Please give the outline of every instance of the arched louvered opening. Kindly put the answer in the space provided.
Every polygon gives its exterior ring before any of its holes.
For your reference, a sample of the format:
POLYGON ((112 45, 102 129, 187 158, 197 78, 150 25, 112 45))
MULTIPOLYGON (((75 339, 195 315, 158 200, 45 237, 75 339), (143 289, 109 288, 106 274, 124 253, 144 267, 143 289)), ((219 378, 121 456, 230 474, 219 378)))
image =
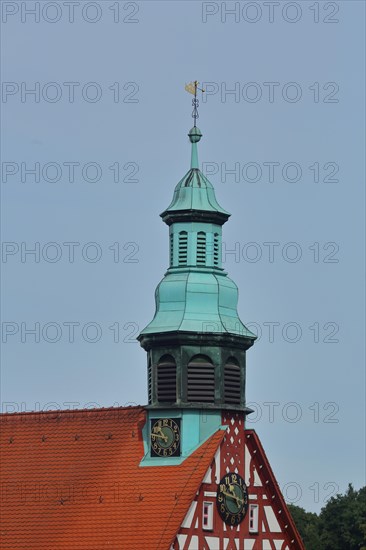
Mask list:
POLYGON ((171 403, 176 402, 176 384, 177 386, 176 377, 177 376, 176 369, 176 365, 175 361, 173 357, 169 355, 164 355, 159 361, 157 368, 157 396, 159 402, 167 402, 171 403))
POLYGON ((203 232, 198 232, 197 237, 197 265, 206 265, 206 234, 203 232))
POLYGON ((188 240, 188 235, 186 231, 182 231, 179 233, 178 254, 178 265, 187 265, 188 240))
POLYGON ((215 372, 214 367, 209 358, 205 356, 198 355, 193 357, 188 364, 187 381, 187 400, 190 402, 203 402, 214 403, 215 399, 215 372))
POLYGON ((214 235, 214 253, 213 260, 214 266, 218 266, 219 264, 219 235, 220 234, 216 233, 214 235))
POLYGON ((170 264, 172 267, 173 263, 173 255, 174 247, 173 249, 174 241, 174 236, 172 232, 170 235, 170 264))
POLYGON ((224 368, 224 399, 225 403, 240 404, 241 398, 241 385, 240 366, 235 358, 231 357, 228 360, 224 368))
POLYGON ((152 400, 152 375, 151 360, 149 357, 148 362, 148 403, 151 404, 152 400))

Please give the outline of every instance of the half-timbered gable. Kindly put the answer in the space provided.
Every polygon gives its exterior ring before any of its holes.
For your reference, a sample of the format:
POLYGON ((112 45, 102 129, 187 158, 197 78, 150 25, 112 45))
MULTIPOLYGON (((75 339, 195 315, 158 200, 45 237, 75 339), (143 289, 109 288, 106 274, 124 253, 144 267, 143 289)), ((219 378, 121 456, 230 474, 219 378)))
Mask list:
MULTIPOLYGON (((244 430, 242 423, 234 415, 229 421, 225 436, 217 451, 198 491, 187 513, 172 547, 175 550, 298 550, 303 549, 303 544, 289 513, 258 436, 254 430, 244 430), (217 509, 217 488, 221 479, 231 470, 243 476, 248 489, 248 511, 243 521, 237 526, 227 525, 220 516, 217 509)), ((228 415, 224 415, 223 421, 228 421, 228 415)))

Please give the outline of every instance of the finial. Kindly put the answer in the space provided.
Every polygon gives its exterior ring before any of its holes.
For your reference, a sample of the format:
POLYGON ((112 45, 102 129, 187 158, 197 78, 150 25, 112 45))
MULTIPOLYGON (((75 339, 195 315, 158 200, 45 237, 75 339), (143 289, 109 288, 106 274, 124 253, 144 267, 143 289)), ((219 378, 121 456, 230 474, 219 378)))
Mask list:
POLYGON ((190 141, 192 144, 197 143, 199 142, 202 136, 202 134, 200 130, 197 126, 194 126, 189 132, 188 136, 189 136, 190 141))
POLYGON ((191 159, 191 168, 196 169, 200 168, 199 167, 198 157, 197 144, 200 140, 202 136, 201 132, 197 126, 194 126, 190 131, 188 135, 191 143, 192 144, 191 159))
POLYGON ((193 109, 192 116, 194 119, 194 127, 196 127, 196 122, 199 117, 198 111, 199 101, 197 98, 197 89, 202 92, 206 91, 203 89, 198 87, 199 81, 195 81, 185 85, 185 90, 193 95, 194 95, 194 100, 193 98, 192 103, 193 109))
POLYGON ((194 125, 188 134, 190 141, 192 145, 191 160, 191 169, 198 169, 199 167, 198 159, 197 144, 200 140, 202 136, 202 134, 198 127, 196 126, 196 122, 199 117, 198 111, 199 101, 197 98, 197 89, 204 93, 204 89, 198 87, 199 83, 198 81, 195 81, 185 85, 185 90, 190 93, 194 95, 192 102, 193 109, 192 116, 194 120, 194 125))

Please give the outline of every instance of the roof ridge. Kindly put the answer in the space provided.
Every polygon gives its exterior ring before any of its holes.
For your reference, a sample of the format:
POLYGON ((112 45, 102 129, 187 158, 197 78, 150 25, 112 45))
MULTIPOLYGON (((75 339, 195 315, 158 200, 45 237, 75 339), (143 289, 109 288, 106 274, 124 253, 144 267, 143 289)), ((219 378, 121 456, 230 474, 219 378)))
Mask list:
POLYGON ((112 411, 112 412, 124 410, 145 410, 145 406, 141 405, 130 405, 132 406, 106 407, 91 408, 75 409, 58 409, 34 411, 6 412, 0 412, 0 419, 4 419, 6 417, 15 417, 35 415, 44 415, 67 414, 81 413, 90 412, 88 413, 102 412, 100 411, 107 412, 112 411))

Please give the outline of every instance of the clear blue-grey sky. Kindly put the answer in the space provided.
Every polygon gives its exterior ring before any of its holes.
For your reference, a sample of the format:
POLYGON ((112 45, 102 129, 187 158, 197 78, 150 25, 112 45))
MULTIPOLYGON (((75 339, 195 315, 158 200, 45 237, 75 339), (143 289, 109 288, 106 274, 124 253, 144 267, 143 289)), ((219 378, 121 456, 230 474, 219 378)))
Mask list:
POLYGON ((315 2, 148 2, 82 1, 78 2, 2 2, 2 341, 2 411, 13 411, 147 403, 145 353, 134 338, 154 315, 154 289, 168 266, 168 229, 158 217, 171 200, 174 187, 189 167, 190 153, 187 134, 191 126, 191 96, 184 91, 184 84, 198 78, 208 90, 200 105, 199 126, 204 136, 199 146, 200 165, 215 187, 219 203, 233 215, 224 227, 224 266, 240 289, 239 312, 243 321, 261 336, 247 356, 247 403, 255 410, 247 426, 257 430, 287 501, 317 512, 331 495, 345 490, 351 481, 357 489, 365 483, 364 424, 365 413, 364 342, 364 80, 365 4, 361 1, 315 2))

